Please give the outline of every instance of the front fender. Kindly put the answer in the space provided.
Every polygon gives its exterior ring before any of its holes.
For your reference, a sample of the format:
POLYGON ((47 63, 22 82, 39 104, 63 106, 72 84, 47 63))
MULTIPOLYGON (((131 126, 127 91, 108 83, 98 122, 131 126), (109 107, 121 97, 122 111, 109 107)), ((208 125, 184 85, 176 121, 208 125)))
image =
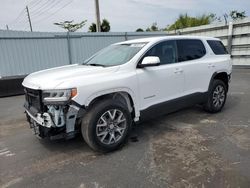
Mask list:
POLYGON ((134 106, 135 114, 135 118, 139 118, 140 114, 139 108, 139 104, 135 101, 138 101, 136 100, 136 96, 132 90, 128 88, 124 87, 120 87, 118 88, 108 89, 97 92, 92 94, 88 97, 87 98, 84 103, 84 104, 86 107, 89 106, 89 105, 92 101, 98 97, 108 94, 120 92, 124 92, 129 94, 132 99, 134 106))

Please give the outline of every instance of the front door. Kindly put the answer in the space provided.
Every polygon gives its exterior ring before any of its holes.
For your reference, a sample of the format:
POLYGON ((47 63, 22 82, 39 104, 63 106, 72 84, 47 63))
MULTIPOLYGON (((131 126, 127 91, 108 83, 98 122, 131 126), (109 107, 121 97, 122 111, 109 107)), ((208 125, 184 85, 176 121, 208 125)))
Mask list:
POLYGON ((159 57, 160 61, 160 65, 158 66, 147 67, 141 68, 137 68, 138 87, 140 94, 140 109, 142 110, 146 109, 151 106, 165 102, 183 96, 184 82, 183 70, 180 64, 177 63, 177 55, 176 40, 170 40, 168 41, 160 42, 154 46, 146 53, 142 59, 147 56, 155 56, 159 57))

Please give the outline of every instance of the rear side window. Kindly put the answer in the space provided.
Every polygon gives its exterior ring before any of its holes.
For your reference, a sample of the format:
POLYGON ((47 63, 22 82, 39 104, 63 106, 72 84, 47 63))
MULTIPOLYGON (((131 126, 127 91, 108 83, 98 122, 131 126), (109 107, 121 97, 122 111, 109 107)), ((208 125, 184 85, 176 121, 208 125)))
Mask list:
POLYGON ((207 40, 208 43, 214 53, 215 54, 217 55, 228 54, 228 53, 225 47, 221 41, 217 40, 207 40))
POLYGON ((204 46, 204 45, 201 40, 195 39, 183 39, 181 40, 177 40, 178 58, 178 62, 180 62, 185 61, 198 59, 202 57, 206 54, 206 50, 204 46))

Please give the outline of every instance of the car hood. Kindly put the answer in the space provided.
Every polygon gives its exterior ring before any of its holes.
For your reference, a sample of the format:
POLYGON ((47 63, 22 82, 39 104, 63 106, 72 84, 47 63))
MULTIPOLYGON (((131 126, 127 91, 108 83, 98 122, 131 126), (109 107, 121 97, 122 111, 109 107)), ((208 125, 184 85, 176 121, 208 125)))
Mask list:
MULTIPOLYGON (((70 65, 48 69, 32 73, 26 77, 25 78, 22 84, 25 88, 26 87, 34 89, 63 89, 57 87, 63 83, 68 82, 69 82, 73 80, 81 80, 81 82, 87 81, 90 77, 94 77, 103 76, 103 75, 112 73, 119 69, 119 66, 113 67, 108 67, 92 66, 73 64, 75 65, 70 65)), ((77 87, 75 86, 70 86, 73 87, 77 87)))

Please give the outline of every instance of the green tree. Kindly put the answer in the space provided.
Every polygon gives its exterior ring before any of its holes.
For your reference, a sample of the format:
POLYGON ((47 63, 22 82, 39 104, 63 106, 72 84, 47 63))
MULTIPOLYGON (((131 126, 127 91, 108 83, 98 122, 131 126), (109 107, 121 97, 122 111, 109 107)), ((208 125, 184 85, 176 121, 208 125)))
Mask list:
POLYGON ((178 18, 173 24, 166 28, 166 30, 174 30, 181 29, 189 27, 193 27, 203 25, 210 24, 215 19, 215 15, 213 14, 204 14, 201 16, 197 17, 193 17, 189 16, 186 12, 186 14, 180 14, 178 18))
MULTIPOLYGON (((101 25, 101 32, 109 32, 111 27, 110 28, 110 23, 107 19, 103 19, 101 25)), ((95 22, 94 24, 93 22, 89 27, 89 32, 96 32, 97 31, 96 26, 95 22)))
POLYGON ((94 24, 93 22, 89 27, 89 32, 96 32, 97 31, 96 26, 95 22, 94 24))
POLYGON ((81 28, 86 24, 87 20, 85 20, 79 23, 73 23, 73 19, 72 21, 67 21, 55 23, 53 24, 56 25, 62 28, 67 30, 69 32, 74 32, 81 28))
POLYGON ((153 22, 155 23, 151 23, 153 24, 144 31, 150 32, 159 31, 159 29, 157 25, 157 22, 153 22))
POLYGON ((214 14, 210 14, 213 15, 213 20, 214 18, 213 22, 214 21, 222 22, 223 18, 226 26, 228 24, 228 20, 230 19, 234 21, 243 19, 248 16, 245 15, 245 11, 240 12, 236 10, 233 10, 228 13, 221 14, 223 15, 218 17, 214 14))
POLYGON ((145 31, 141 28, 139 28, 135 31, 138 32, 143 32, 145 31))
POLYGON ((244 19, 246 17, 245 12, 246 11, 239 12, 236 10, 232 10, 231 12, 230 10, 230 14, 229 12, 230 17, 234 20, 244 19))

